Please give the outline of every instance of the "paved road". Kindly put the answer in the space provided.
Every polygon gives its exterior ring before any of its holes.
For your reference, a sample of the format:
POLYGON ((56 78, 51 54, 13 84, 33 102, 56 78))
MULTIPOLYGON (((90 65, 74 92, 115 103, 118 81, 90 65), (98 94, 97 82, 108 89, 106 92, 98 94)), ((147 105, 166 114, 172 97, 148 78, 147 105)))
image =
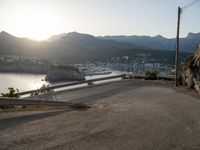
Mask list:
POLYGON ((37 111, 0 113, 0 148, 5 150, 14 149, 19 150, 26 149, 41 150, 39 149, 78 150, 200 150, 200 98, 195 94, 182 89, 175 89, 172 87, 156 81, 140 81, 134 80, 132 81, 116 82, 116 83, 89 88, 81 89, 68 92, 59 92, 56 96, 59 100, 75 102, 85 102, 94 104, 90 109, 83 111, 56 110, 47 112, 43 111, 37 111))

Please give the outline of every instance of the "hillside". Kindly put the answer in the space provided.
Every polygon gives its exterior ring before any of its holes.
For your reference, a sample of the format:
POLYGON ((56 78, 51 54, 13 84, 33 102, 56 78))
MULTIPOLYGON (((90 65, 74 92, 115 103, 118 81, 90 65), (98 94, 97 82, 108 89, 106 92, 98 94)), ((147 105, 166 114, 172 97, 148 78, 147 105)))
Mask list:
MULTIPOLYGON (((147 47, 155 49, 173 50, 175 50, 175 43, 176 39, 174 38, 169 39, 164 37, 160 35, 152 37, 150 36, 138 36, 135 35, 131 36, 110 36, 98 37, 101 39, 106 39, 113 40, 119 42, 130 43, 134 44, 136 43, 141 46, 147 47)), ((187 37, 183 38, 180 38, 180 50, 182 51, 189 52, 193 52, 195 49, 197 45, 200 41, 200 33, 188 33, 187 37)))
MULTIPOLYGON (((167 64, 169 63, 173 63, 174 59, 174 52, 170 51, 164 51, 156 49, 149 48, 145 46, 139 46, 136 44, 122 42, 118 42, 114 40, 106 39, 100 39, 91 35, 85 34, 81 34, 76 32, 66 33, 61 34, 50 37, 48 40, 39 42, 24 38, 19 38, 5 32, 0 32, 0 55, 11 55, 29 57, 36 57, 48 60, 52 62, 63 63, 82 63, 88 61, 99 61, 103 62, 108 61, 112 58, 128 56, 133 59, 137 59, 138 55, 143 55, 146 59, 153 60, 159 62, 163 62, 167 64)), ((181 56, 182 60, 190 54, 187 53, 182 53, 181 56)))

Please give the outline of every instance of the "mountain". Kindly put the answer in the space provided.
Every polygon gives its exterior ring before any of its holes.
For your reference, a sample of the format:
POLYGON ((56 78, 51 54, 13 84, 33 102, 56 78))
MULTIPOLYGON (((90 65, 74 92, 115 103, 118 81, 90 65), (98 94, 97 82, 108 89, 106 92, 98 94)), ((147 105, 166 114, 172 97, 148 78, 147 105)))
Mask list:
POLYGON ((143 47, 139 46, 129 43, 117 42, 113 40, 109 40, 99 39, 91 35, 87 34, 82 34, 75 32, 68 33, 64 33, 59 35, 55 35, 49 38, 48 40, 40 42, 24 38, 19 38, 12 35, 3 31, 0 34, 0 55, 15 55, 26 56, 39 57, 52 60, 53 61, 64 61, 68 63, 87 61, 104 60, 116 55, 114 54, 118 55, 119 51, 135 48, 133 49, 143 49, 143 47))
MULTIPOLYGON (((168 39, 160 35, 152 37, 150 36, 138 36, 134 35, 132 36, 109 36, 99 37, 97 38, 104 39, 113 40, 119 42, 129 43, 136 44, 141 46, 148 47, 154 49, 174 50, 175 50, 176 40, 175 38, 168 39)), ((189 52, 193 52, 200 41, 200 33, 188 33, 187 37, 183 38, 180 38, 180 50, 182 51, 189 52)))
MULTIPOLYGON (((127 56, 132 59, 137 59, 139 55, 145 57, 145 59, 151 61, 151 60, 169 63, 173 62, 174 57, 174 52, 170 51, 165 51, 152 49, 150 45, 139 46, 130 42, 118 41, 114 39, 100 38, 87 34, 83 34, 75 32, 68 33, 64 33, 59 35, 55 35, 49 38, 48 40, 39 42, 25 38, 19 38, 5 32, 0 32, 0 55, 10 55, 28 57, 35 57, 58 63, 82 63, 88 61, 95 61, 93 62, 99 61, 103 62, 108 61, 113 58, 127 56)), ((166 38, 164 38, 161 36, 157 36, 156 39, 161 41, 166 38)), ((148 37, 143 37, 145 39, 147 38, 152 39, 148 37)), ((186 52, 184 55, 187 56, 186 52)))
MULTIPOLYGON (((34 53, 33 49, 35 49, 38 45, 39 47, 40 43, 36 41, 31 40, 26 38, 19 38, 12 35, 4 31, 3 30, 0 34, 0 54, 3 55, 11 55, 9 54, 18 55, 29 55, 30 52, 34 53)), ((32 55, 31 53, 30 55, 32 55)))
POLYGON ((55 57, 61 59, 59 60, 64 60, 70 63, 71 62, 78 61, 82 62, 86 60, 89 61, 95 61, 106 60, 114 56, 119 54, 122 50, 133 49, 131 48, 138 49, 143 49, 143 47, 133 44, 129 43, 117 42, 113 40, 109 40, 99 39, 91 35, 87 34, 82 34, 75 32, 70 32, 72 33, 63 34, 55 36, 53 36, 48 39, 49 45, 51 45, 49 49, 53 54, 55 49, 57 52, 51 57, 55 57))

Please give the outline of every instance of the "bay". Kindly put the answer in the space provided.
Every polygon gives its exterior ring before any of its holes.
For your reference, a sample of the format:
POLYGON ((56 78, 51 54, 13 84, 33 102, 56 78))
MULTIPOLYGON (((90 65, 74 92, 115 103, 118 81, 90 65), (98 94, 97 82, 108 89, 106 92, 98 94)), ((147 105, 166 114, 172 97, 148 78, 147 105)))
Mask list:
POLYGON ((9 87, 12 87, 16 89, 19 89, 19 91, 25 91, 29 90, 36 89, 40 88, 43 84, 49 84, 49 82, 44 81, 45 75, 41 74, 32 74, 10 73, 0 73, 0 93, 2 93, 7 92, 9 87))

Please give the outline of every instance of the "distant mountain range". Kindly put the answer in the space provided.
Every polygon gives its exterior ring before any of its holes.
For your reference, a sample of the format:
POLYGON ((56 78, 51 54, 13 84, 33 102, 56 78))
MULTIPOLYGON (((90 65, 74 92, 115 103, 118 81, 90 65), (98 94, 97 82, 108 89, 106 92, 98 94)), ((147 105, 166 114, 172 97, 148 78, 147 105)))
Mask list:
POLYGON ((16 55, 20 56, 39 57, 53 61, 58 62, 75 63, 89 61, 98 61, 102 60, 103 61, 113 57, 121 55, 121 53, 124 53, 124 50, 137 49, 142 49, 144 48, 130 43, 122 43, 111 40, 107 40, 99 39, 91 35, 86 34, 82 34, 75 32, 61 34, 50 37, 49 39, 41 42, 32 40, 25 38, 19 38, 12 35, 4 31, 0 33, 0 55, 16 55))
MULTIPOLYGON (((167 39, 163 37, 159 36, 155 37, 141 36, 115 36, 97 37, 87 34, 82 34, 75 32, 68 33, 64 33, 59 35, 55 35, 46 40, 41 42, 32 40, 25 38, 19 38, 12 35, 4 31, 0 33, 0 55, 11 55, 35 57, 39 57, 50 60, 54 62, 75 63, 81 63, 87 61, 106 61, 114 57, 119 57, 128 56, 134 58, 139 54, 149 54, 157 58, 161 57, 165 58, 167 62, 169 57, 172 61, 174 52, 166 50, 174 50, 175 43, 175 39, 167 39)), ((180 40, 185 42, 181 46, 182 48, 184 44, 184 50, 188 52, 194 51, 196 45, 200 39, 200 34, 194 34, 190 33, 187 38, 183 38, 180 40)))
MULTIPOLYGON (((135 36, 137 35, 129 36, 125 36, 121 35, 123 36, 109 36, 99 37, 97 38, 103 39, 107 39, 116 41, 120 42, 136 44, 141 46, 148 47, 154 49, 175 50, 175 47, 176 39, 174 38, 169 39, 164 37, 160 35, 154 37, 146 36, 135 36)), ((187 37, 183 38, 180 38, 180 50, 182 51, 189 52, 193 52, 197 45, 200 41, 200 33, 188 33, 187 37)))

